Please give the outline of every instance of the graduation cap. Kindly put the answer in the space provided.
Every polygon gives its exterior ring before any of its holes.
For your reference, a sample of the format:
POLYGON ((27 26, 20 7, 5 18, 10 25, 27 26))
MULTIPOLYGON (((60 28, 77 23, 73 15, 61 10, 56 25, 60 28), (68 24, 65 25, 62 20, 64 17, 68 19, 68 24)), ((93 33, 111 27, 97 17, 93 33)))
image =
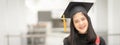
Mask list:
POLYGON ((62 16, 64 28, 64 32, 66 32, 66 18, 71 18, 75 13, 79 12, 88 13, 93 4, 94 3, 88 2, 70 2, 63 14, 62 16))

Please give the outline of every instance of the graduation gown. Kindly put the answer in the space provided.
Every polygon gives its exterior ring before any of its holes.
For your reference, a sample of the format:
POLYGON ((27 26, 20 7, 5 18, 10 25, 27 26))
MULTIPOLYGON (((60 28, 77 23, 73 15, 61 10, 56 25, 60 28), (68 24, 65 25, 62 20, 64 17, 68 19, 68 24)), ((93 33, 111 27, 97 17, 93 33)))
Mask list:
MULTIPOLYGON (((94 43, 88 43, 88 42, 86 38, 88 37, 84 36, 81 36, 83 37, 76 38, 76 45, 95 45, 95 41, 94 43)), ((68 37, 64 39, 64 45, 71 45, 70 40, 69 42, 68 37)), ((100 45, 106 45, 104 40, 101 36, 100 39, 100 45)))

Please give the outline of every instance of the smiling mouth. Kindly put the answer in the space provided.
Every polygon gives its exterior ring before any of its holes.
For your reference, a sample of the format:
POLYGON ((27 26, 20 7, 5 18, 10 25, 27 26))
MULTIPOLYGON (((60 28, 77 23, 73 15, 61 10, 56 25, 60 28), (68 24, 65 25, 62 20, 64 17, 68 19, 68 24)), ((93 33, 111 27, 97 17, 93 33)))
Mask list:
POLYGON ((83 29, 87 26, 85 25, 80 27, 79 28, 79 29, 83 29))

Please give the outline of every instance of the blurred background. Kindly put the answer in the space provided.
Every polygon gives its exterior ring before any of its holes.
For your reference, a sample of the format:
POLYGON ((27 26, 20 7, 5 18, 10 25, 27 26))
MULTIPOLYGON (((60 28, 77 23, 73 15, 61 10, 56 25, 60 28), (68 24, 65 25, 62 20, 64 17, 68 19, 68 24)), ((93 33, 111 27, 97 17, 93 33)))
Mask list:
MULTIPOLYGON (((64 32, 63 23, 61 22, 61 18, 60 18, 64 11, 70 1, 74 1, 72 0, 0 0, 0 45, 63 45, 63 39, 69 35, 69 31, 70 31, 69 27, 70 19, 67 19, 67 32, 64 32)), ((92 23, 96 33, 104 38, 107 45, 120 45, 120 19, 120 6, 119 4, 120 0, 73 0, 75 1, 92 2, 94 2, 94 5, 88 13, 92 20, 92 23)))

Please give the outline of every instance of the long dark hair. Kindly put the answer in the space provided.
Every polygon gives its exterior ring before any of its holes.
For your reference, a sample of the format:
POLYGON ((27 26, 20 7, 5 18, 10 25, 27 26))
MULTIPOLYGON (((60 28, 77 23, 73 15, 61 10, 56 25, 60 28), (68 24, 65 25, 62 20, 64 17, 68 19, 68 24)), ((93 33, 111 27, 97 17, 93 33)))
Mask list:
MULTIPOLYGON (((90 17, 86 14, 88 13, 83 13, 85 17, 86 17, 88 22, 88 26, 87 33, 86 34, 88 38, 87 37, 88 42, 95 42, 96 37, 96 33, 94 31, 91 21, 90 17)), ((75 42, 75 40, 74 40, 78 35, 77 36, 78 32, 74 26, 73 21, 73 16, 72 16, 70 24, 70 35, 68 37, 69 41, 71 44, 72 45, 76 45, 75 42)))

